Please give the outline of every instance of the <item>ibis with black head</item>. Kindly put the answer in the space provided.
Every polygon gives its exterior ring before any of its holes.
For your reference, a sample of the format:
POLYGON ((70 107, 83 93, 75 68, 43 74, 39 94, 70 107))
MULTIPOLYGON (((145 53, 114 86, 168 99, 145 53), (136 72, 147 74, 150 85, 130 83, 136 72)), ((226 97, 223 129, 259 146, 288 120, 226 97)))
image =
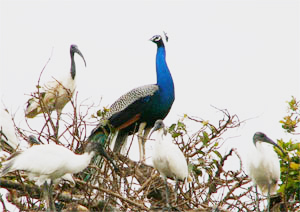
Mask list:
POLYGON ((279 159, 277 155, 274 150, 273 146, 277 147, 284 155, 284 152, 280 146, 272 140, 265 134, 261 132, 256 132, 253 137, 253 142, 255 147, 254 151, 249 154, 248 159, 248 168, 249 174, 252 180, 255 185, 257 197, 256 206, 257 211, 259 211, 258 199, 257 186, 258 186, 263 194, 267 195, 268 201, 268 212, 270 209, 270 195, 276 194, 278 183, 280 179, 280 166, 279 159))
POLYGON ((166 189, 166 203, 168 208, 172 208, 169 202, 169 191, 167 183, 167 178, 170 178, 176 180, 175 193, 175 198, 177 202, 177 197, 178 181, 186 181, 189 176, 188 171, 188 167, 186 159, 183 153, 178 146, 173 143, 165 138, 167 134, 167 130, 162 120, 157 120, 149 136, 150 137, 153 132, 157 131, 153 152, 152 156, 152 160, 154 168, 157 169, 164 180, 166 189))

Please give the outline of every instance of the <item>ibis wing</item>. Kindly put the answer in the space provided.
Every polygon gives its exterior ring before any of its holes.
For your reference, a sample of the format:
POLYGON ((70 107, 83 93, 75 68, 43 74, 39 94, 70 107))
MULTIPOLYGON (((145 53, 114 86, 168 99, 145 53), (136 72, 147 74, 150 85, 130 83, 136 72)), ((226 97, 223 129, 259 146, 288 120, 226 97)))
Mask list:
POLYGON ((16 133, 14 126, 14 124, 10 115, 5 109, 1 108, 0 109, 0 140, 3 140, 13 148, 16 149, 19 144, 19 142, 17 138, 16 133))
POLYGON ((169 152, 168 153, 166 156, 167 158, 169 168, 171 171, 173 176, 176 176, 177 179, 184 181, 188 176, 188 168, 187 164, 186 159, 181 151, 178 146, 172 143, 170 142, 172 141, 166 141, 171 143, 168 147, 169 152))
POLYGON ((56 170, 61 169, 59 168, 64 167, 66 159, 67 158, 73 157, 74 153, 68 149, 64 147, 59 145, 49 144, 43 145, 35 145, 30 148, 16 154, 9 160, 4 163, 6 168, 5 173, 16 170, 22 170, 27 171, 33 173, 38 173, 41 175, 45 175, 50 174, 56 170))

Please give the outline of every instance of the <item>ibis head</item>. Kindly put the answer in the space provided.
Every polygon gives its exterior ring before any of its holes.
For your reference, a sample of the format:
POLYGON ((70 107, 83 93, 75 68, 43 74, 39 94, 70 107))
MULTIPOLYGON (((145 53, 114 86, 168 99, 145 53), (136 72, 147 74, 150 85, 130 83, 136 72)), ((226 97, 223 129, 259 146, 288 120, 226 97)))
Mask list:
POLYGON ((162 129, 163 130, 163 134, 165 135, 167 134, 167 130, 165 128, 165 124, 164 126, 163 120, 160 119, 156 121, 152 130, 150 133, 149 137, 151 137, 152 133, 154 132, 162 129))
POLYGON ((34 135, 30 135, 28 138, 29 143, 32 145, 37 145, 41 144, 34 135))
POLYGON ((84 61, 85 66, 86 66, 86 62, 84 57, 80 50, 79 50, 77 45, 73 44, 70 46, 70 52, 71 56, 74 56, 74 53, 76 53, 81 56, 84 61))
POLYGON ((93 151, 96 153, 100 153, 101 151, 102 146, 100 142, 89 142, 86 147, 85 150, 85 152, 90 153, 93 151))
POLYGON ((85 153, 91 154, 95 155, 93 154, 98 154, 104 156, 110 163, 111 161, 112 166, 113 166, 115 171, 119 173, 119 169, 118 168, 115 164, 113 160, 109 157, 104 149, 102 144, 101 142, 91 141, 90 141, 87 145, 85 149, 85 153))
POLYGON ((272 145, 273 145, 279 149, 280 149, 280 150, 283 154, 284 152, 280 146, 264 134, 265 133, 260 132, 256 132, 253 137, 253 141, 255 146, 256 146, 256 143, 259 142, 263 142, 268 143, 272 145))

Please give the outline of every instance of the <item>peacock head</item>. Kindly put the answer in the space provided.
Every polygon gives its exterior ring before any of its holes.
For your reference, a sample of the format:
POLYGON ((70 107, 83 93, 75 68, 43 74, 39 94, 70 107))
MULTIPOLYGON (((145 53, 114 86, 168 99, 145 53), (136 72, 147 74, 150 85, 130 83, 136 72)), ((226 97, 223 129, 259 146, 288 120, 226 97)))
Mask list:
POLYGON ((157 46, 164 46, 164 43, 161 35, 155 35, 149 40, 157 44, 157 46))

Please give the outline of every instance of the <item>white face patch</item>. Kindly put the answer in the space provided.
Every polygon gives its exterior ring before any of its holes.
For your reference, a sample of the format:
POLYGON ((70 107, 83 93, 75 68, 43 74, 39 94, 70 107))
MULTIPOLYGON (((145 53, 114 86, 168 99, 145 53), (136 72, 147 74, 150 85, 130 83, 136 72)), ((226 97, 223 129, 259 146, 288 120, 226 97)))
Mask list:
POLYGON ((159 37, 158 35, 155 39, 155 41, 160 41, 161 39, 160 35, 159 37))
POLYGON ((157 42, 161 40, 163 38, 159 35, 156 35, 152 37, 154 38, 150 39, 155 42, 157 42))

